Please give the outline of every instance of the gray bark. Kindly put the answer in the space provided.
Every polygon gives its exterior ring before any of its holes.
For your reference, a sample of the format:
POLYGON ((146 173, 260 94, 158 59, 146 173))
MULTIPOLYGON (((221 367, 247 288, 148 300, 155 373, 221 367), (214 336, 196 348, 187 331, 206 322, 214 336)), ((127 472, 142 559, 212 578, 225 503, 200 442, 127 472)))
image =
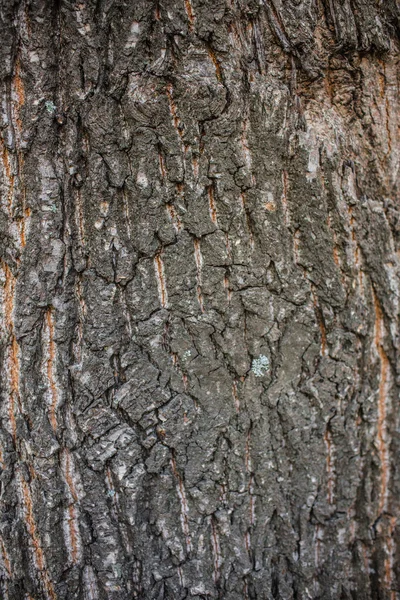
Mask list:
POLYGON ((399 4, 394 0, 80 0, 0 0, 1 157, 0 174, 0 418, 0 594, 5 600, 256 599, 396 600, 400 598, 399 491, 399 269, 400 217, 398 197, 399 151, 399 4))

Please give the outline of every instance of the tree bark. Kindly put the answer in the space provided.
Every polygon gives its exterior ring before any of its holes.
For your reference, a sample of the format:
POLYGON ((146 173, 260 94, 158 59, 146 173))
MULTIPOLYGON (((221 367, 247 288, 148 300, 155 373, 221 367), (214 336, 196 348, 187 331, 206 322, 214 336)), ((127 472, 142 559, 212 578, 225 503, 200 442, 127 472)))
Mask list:
POLYGON ((255 599, 395 600, 400 598, 399 490, 399 273, 400 217, 398 196, 399 162, 399 5, 393 0, 70 0, 0 0, 1 159, 0 260, 1 339, 0 520, 1 597, 6 600, 255 599))

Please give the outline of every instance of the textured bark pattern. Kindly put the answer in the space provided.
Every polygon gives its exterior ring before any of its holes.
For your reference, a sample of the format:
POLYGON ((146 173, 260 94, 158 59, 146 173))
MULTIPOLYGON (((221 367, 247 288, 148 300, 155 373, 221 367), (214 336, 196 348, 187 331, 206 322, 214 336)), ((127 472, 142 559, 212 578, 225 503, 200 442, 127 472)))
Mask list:
POLYGON ((396 197, 399 167, 399 4, 394 0, 60 0, 0 0, 0 75, 2 88, 0 254, 1 346, 0 514, 1 598, 7 600, 246 599, 396 599, 400 597, 399 492, 399 362, 398 345, 400 212, 396 197))

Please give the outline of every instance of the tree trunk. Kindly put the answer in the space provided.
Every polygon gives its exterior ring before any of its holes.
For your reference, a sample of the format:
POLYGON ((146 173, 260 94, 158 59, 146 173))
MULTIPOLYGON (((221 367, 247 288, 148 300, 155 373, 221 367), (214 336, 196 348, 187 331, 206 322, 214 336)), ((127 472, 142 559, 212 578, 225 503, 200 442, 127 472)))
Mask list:
POLYGON ((395 0, 0 0, 2 119, 1 123, 0 292, 1 307, 0 551, 3 600, 258 599, 396 600, 400 598, 399 359, 399 280, 400 214, 396 196, 399 170, 399 49, 400 9, 395 0))

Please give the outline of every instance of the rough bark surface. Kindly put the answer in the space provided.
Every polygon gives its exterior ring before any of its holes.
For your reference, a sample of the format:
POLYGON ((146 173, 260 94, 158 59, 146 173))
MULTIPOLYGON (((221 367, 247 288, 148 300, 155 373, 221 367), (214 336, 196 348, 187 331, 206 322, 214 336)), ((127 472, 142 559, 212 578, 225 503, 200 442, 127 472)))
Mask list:
POLYGON ((6 600, 261 599, 397 600, 400 596, 399 490, 399 277, 400 209, 397 194, 399 167, 399 4, 394 0, 57 0, 0 0, 1 149, 0 264, 1 335, 0 523, 1 597, 6 600))

